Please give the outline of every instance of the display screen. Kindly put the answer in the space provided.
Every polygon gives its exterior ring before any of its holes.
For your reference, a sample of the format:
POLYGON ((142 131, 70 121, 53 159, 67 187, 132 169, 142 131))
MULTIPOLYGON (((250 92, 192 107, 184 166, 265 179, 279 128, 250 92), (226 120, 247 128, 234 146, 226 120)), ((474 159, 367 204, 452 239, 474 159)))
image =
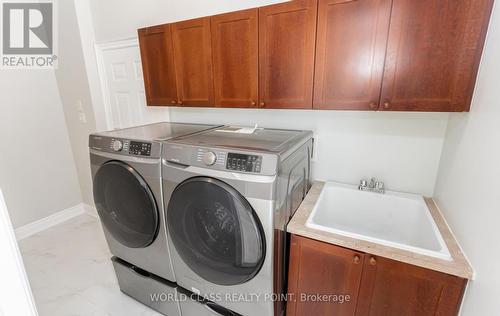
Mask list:
POLYGON ((262 158, 261 156, 232 153, 228 153, 228 156, 226 165, 226 169, 231 170, 241 171, 248 172, 260 173, 261 169, 262 158))
POLYGON ((151 143, 137 142, 131 141, 129 147, 129 154, 134 155, 146 156, 150 156, 151 154, 151 147, 152 147, 151 143))

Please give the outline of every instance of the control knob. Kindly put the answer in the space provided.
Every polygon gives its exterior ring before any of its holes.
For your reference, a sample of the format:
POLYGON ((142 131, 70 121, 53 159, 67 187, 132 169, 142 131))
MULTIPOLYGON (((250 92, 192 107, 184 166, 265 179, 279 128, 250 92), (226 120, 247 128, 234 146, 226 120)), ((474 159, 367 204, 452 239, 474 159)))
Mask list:
POLYGON ((116 152, 121 151, 123 147, 123 145, 122 141, 118 140, 114 140, 112 143, 112 149, 116 152))
POLYGON ((215 153, 208 151, 210 152, 205 152, 202 159, 203 163, 209 166, 213 165, 217 161, 217 157, 215 153))

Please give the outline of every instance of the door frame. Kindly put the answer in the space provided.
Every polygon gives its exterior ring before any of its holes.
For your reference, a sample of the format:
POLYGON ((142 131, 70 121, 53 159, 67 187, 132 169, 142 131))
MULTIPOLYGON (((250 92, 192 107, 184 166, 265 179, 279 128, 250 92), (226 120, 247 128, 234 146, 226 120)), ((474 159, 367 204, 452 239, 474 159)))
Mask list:
POLYGON ((38 315, 34 299, 17 242, 5 201, 0 187, 0 252, 2 255, 2 269, 0 269, 0 279, 4 281, 0 283, 0 314, 7 316, 34 316, 38 315))
POLYGON ((104 54, 106 51, 110 51, 127 48, 135 48, 139 49, 139 43, 138 38, 130 38, 121 40, 102 43, 94 43, 94 50, 96 58, 97 66, 97 72, 98 72, 100 88, 102 92, 103 103, 103 112, 105 116, 106 127, 107 131, 113 129, 113 125, 111 105, 111 99, 109 87, 107 83, 108 79, 106 72, 106 64, 104 58, 104 54))

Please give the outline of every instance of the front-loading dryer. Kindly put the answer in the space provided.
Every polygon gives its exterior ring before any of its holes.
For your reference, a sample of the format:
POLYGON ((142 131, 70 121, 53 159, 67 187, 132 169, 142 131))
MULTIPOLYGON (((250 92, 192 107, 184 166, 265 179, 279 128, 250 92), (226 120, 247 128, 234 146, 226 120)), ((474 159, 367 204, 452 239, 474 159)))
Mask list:
POLYGON ((110 251, 115 256, 141 269, 170 281, 175 281, 169 250, 162 199, 161 162, 162 141, 174 137, 197 133, 217 126, 174 123, 157 123, 148 125, 125 129, 93 134, 89 136, 90 157, 93 186, 94 201, 110 251))
POLYGON ((170 247, 175 274, 179 285, 237 313, 249 316, 283 315, 285 299, 281 295, 286 292, 287 262, 287 243, 286 224, 306 194, 311 184, 310 172, 312 149, 312 132, 306 131, 263 129, 250 130, 231 127, 226 127, 168 141, 164 144, 163 175, 164 199, 170 247))

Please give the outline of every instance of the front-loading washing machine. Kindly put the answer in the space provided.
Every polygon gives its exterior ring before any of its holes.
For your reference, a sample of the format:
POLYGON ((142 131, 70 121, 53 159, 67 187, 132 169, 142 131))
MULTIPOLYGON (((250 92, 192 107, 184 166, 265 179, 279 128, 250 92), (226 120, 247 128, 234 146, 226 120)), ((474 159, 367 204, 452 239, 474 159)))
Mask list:
POLYGON ((250 316, 284 315, 284 299, 281 295, 286 292, 287 266, 287 242, 286 225, 311 186, 311 160, 313 147, 312 132, 304 131, 269 129, 249 129, 233 127, 224 127, 185 137, 178 138, 165 142, 163 156, 163 178, 164 198, 170 247, 177 284, 237 313, 250 316))
POLYGON ((93 186, 94 202, 103 227, 104 233, 111 252, 115 256, 141 269, 170 281, 175 281, 169 250, 162 199, 161 163, 162 141, 175 137, 201 132, 217 126, 175 123, 157 123, 136 127, 93 134, 89 136, 90 157, 93 186))

